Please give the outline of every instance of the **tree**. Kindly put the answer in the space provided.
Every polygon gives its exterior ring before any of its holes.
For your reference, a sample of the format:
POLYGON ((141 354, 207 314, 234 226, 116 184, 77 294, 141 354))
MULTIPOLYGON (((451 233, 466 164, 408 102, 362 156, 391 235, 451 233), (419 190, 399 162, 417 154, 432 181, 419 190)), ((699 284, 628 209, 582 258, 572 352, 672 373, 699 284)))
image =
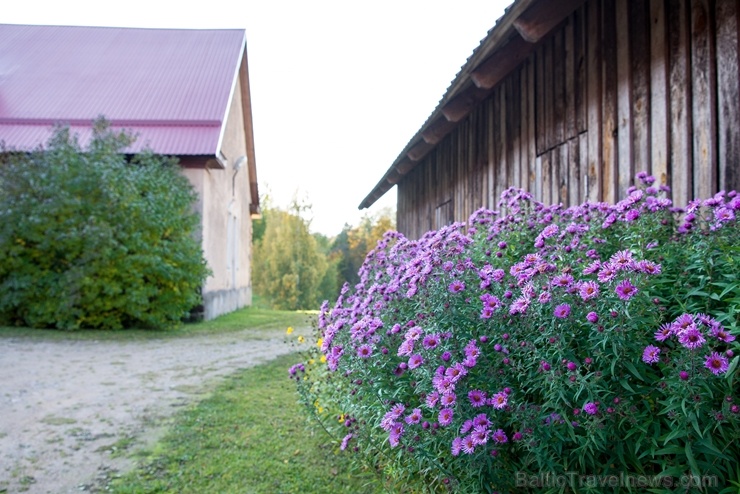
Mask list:
POLYGON ((339 287, 346 281, 352 286, 359 282, 358 272, 364 261, 369 251, 375 248, 378 241, 382 239, 385 232, 395 229, 395 223, 393 219, 393 213, 390 209, 386 208, 375 215, 364 215, 356 228, 346 224, 343 231, 336 237, 331 251, 341 253, 342 258, 339 265, 339 287))
POLYGON ((199 220, 193 209, 196 194, 174 160, 144 152, 128 159, 122 151, 135 140, 130 134, 112 132, 102 117, 94 123, 92 141, 84 150, 63 126, 56 129, 46 148, 40 147, 32 153, 22 153, 4 149, 0 157, 0 320, 12 324, 63 329, 92 328, 116 329, 130 327, 166 328, 176 325, 200 302, 200 289, 208 272, 197 235, 199 220))
POLYGON ((263 213, 265 224, 264 234, 260 240, 254 243, 253 264, 253 280, 255 292, 266 297, 274 308, 286 310, 309 309, 317 309, 321 302, 321 289, 328 267, 326 255, 320 249, 316 239, 310 234, 308 222, 301 216, 309 207, 294 200, 289 212, 276 208, 266 208, 263 213))

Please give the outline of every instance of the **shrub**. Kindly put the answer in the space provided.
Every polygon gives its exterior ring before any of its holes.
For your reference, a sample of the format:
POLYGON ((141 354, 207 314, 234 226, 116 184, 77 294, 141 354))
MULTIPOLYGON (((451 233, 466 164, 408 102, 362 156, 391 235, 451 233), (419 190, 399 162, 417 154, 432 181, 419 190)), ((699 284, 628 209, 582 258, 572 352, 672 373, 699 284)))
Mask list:
POLYGON ((91 143, 84 151, 66 128, 58 128, 46 147, 30 153, 3 152, 0 164, 0 319, 12 324, 63 329, 90 328, 115 329, 134 326, 158 328, 176 325, 200 300, 200 288, 208 272, 196 233, 200 222, 192 207, 197 196, 173 160, 147 153, 138 154, 128 160, 122 151, 134 141, 130 135, 110 131, 107 123, 101 118, 95 122, 91 143))
POLYGON ((737 377, 740 236, 735 217, 740 201, 735 191, 692 203, 685 209, 674 208, 648 174, 640 173, 627 198, 614 205, 589 203, 567 209, 538 203, 525 191, 510 188, 501 196, 500 211, 480 209, 468 221, 430 232, 415 242, 391 231, 367 257, 354 290, 346 286, 332 308, 324 302, 317 324, 317 349, 290 370, 306 409, 363 461, 372 464, 418 492, 604 492, 687 486, 691 482, 703 483, 702 490, 734 492, 740 484, 736 461, 740 456, 740 396, 737 377))

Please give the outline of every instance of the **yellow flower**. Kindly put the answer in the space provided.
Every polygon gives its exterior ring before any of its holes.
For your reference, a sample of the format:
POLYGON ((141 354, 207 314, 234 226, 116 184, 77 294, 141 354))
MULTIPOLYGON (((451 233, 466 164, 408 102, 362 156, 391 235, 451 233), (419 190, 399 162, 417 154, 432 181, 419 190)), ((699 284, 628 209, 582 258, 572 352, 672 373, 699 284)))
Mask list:
POLYGON ((327 359, 325 355, 321 355, 320 360, 321 363, 326 363, 327 359))
POLYGON ((313 359, 309 359, 308 362, 309 365, 313 365, 315 362, 315 360, 313 359))
POLYGON ((301 335, 297 337, 299 338, 297 339, 299 343, 303 343, 305 342, 305 338, 301 335))
POLYGON ((316 345, 320 348, 322 346, 323 342, 323 338, 319 338, 316 345))
POLYGON ((293 330, 293 328, 292 327, 288 327, 286 331, 287 336, 288 335, 292 334, 293 330))

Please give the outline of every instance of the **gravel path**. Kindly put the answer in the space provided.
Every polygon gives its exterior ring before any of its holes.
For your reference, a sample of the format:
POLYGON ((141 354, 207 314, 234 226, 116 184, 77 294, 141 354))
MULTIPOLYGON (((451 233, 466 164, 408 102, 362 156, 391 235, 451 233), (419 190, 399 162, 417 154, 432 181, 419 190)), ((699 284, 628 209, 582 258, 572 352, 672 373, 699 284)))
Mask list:
POLYGON ((99 491, 109 477, 132 466, 131 451, 151 444, 162 435, 168 418, 182 406, 204 397, 222 377, 243 368, 251 367, 292 351, 281 331, 268 334, 245 331, 226 334, 124 342, 96 341, 49 341, 32 338, 0 338, 0 493, 59 494, 99 491), (123 449, 125 454, 113 455, 123 449))

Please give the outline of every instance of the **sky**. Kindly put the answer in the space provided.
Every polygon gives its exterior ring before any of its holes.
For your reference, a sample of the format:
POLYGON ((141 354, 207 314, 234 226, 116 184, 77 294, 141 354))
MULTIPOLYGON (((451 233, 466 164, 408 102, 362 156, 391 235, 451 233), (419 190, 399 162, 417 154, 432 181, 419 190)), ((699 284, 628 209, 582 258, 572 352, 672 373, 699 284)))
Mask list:
POLYGON ((357 206, 368 195, 436 107, 463 64, 511 2, 507 0, 377 0, 368 3, 355 0, 210 0, 196 3, 166 0, 129 0, 125 3, 96 0, 23 0, 3 5, 0 23, 19 24, 68 25, 201 29, 244 28, 246 33, 258 184, 262 203, 285 209, 294 201, 309 207, 310 231, 333 237, 346 225, 357 226, 364 215, 375 217, 388 208, 395 212, 396 190, 395 186, 371 207, 360 211, 357 206))

